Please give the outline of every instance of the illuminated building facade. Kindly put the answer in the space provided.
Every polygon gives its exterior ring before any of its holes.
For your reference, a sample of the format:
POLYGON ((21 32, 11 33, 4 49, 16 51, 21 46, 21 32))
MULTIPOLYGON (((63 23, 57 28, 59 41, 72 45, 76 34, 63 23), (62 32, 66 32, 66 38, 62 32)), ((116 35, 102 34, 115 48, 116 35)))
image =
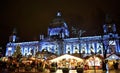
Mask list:
MULTIPOLYGON (((119 54, 120 52, 119 36, 118 35, 116 32, 116 28, 115 24, 108 20, 110 19, 106 17, 107 21, 103 26, 104 35, 92 36, 80 37, 82 36, 76 37, 70 37, 70 32, 68 28, 67 24, 63 18, 62 17, 61 12, 58 12, 55 18, 55 19, 52 20, 49 27, 48 28, 48 36, 44 38, 44 35, 40 35, 40 40, 36 41, 24 42, 16 42, 16 36, 14 32, 13 31, 13 35, 9 38, 11 39, 10 42, 7 43, 6 48, 6 56, 11 56, 14 52, 17 45, 19 45, 21 47, 21 51, 23 55, 35 55, 36 52, 41 51, 48 51, 59 55, 66 54, 75 54, 73 53, 83 54, 84 56, 94 54, 102 54, 106 52, 108 54, 114 53, 119 54), (31 54, 31 50, 33 51, 31 54)), ((80 32, 79 34, 81 34, 80 32)))

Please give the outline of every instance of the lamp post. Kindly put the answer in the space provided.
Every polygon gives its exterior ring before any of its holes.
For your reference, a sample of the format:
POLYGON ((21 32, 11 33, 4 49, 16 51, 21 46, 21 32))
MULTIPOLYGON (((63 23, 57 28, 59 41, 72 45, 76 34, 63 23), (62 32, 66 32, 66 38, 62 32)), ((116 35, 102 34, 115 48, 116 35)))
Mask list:
MULTIPOLYGON (((80 42, 80 46, 81 44, 81 38, 82 34, 86 32, 85 30, 79 30, 78 33, 79 38, 78 36, 80 42)), ((79 55, 81 51, 81 46, 79 48, 79 55)))
MULTIPOLYGON (((82 35, 82 34, 86 32, 85 30, 81 30, 80 28, 80 30, 76 28, 72 27, 72 33, 76 35, 78 37, 79 41, 79 43, 81 43, 81 39, 80 39, 82 35)), ((80 53, 80 46, 79 48, 79 55, 80 53)))
MULTIPOLYGON (((110 47, 110 45, 112 45, 114 43, 115 39, 116 38, 110 37, 106 39, 105 40, 102 36, 103 49, 104 50, 103 53, 104 59, 106 59, 107 51, 110 47), (113 40, 113 42, 111 44, 110 41, 113 40), (106 47, 105 48, 105 46, 106 46, 106 47)), ((105 68, 107 71, 108 73, 108 67, 107 62, 109 61, 105 60, 105 67, 107 68, 105 68)), ((109 53, 110 53, 110 52, 109 51, 109 53)))
POLYGON ((94 73, 96 73, 95 62, 95 57, 96 53, 94 53, 94 58, 93 56, 94 60, 94 73))

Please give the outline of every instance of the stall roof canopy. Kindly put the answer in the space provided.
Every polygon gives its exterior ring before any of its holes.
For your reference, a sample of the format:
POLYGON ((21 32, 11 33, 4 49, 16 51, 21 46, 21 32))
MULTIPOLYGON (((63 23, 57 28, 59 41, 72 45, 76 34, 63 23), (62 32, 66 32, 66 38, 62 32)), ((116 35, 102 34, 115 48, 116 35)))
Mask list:
POLYGON ((51 60, 49 61, 53 62, 57 62, 64 59, 74 59, 78 61, 84 61, 82 59, 71 55, 65 54, 61 56, 51 60))
POLYGON ((113 54, 109 56, 105 59, 108 60, 115 60, 120 59, 120 57, 115 54, 113 54))

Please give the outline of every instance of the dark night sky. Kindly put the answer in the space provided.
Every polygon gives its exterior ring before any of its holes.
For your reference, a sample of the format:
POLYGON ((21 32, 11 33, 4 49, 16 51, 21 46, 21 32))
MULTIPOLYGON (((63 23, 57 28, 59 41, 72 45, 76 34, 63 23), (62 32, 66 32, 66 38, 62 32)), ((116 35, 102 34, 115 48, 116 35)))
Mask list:
POLYGON ((39 38, 39 34, 47 34, 47 28, 52 19, 54 19, 56 12, 60 10, 62 13, 63 18, 65 19, 68 24, 68 25, 70 29, 72 25, 76 26, 80 29, 82 29, 86 30, 86 33, 83 35, 99 35, 103 33, 102 26, 104 22, 105 14, 107 14, 111 15, 111 16, 116 23, 117 25, 118 33, 120 33, 120 29, 119 31, 120 25, 120 4, 119 0, 4 0, 0 1, 0 46, 5 45, 8 40, 9 37, 12 33, 13 28, 16 27, 18 33, 17 34, 19 38, 20 36, 20 40, 25 41, 29 40, 33 40, 35 38, 39 38))

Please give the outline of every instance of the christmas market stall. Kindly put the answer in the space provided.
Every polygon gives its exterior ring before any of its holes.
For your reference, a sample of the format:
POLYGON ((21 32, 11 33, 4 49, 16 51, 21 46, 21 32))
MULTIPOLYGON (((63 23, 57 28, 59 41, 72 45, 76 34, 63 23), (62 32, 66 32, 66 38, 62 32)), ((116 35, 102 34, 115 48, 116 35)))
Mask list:
POLYGON ((66 68, 66 67, 70 69, 75 69, 75 67, 80 66, 82 66, 83 62, 83 59, 70 55, 66 54, 63 55, 58 57, 51 60, 49 61, 52 63, 57 63, 57 68, 66 68))
POLYGON ((102 67, 102 59, 99 57, 95 56, 91 56, 85 60, 84 68, 85 70, 90 69, 101 69, 102 67))
POLYGON ((105 60, 108 60, 108 68, 111 69, 115 69, 115 65, 118 64, 117 66, 120 70, 120 63, 119 65, 120 59, 120 57, 119 56, 115 54, 112 54, 108 56, 105 60))

